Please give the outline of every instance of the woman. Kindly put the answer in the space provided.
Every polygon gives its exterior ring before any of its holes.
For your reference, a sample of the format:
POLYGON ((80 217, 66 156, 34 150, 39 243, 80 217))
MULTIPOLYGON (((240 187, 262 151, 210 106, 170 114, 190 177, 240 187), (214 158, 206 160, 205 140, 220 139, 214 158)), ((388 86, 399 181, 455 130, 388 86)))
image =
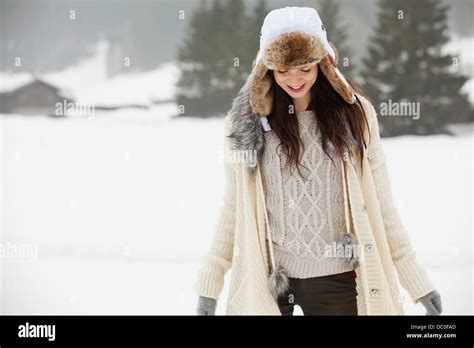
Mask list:
POLYGON ((226 155, 225 171, 226 175, 225 197, 214 239, 194 288, 199 297, 197 312, 205 315, 214 314, 218 298, 223 288, 225 273, 232 267, 226 314, 261 314, 292 315, 295 303, 301 307, 305 315, 362 315, 403 314, 403 301, 399 291, 399 283, 406 289, 413 301, 423 303, 429 315, 441 314, 441 302, 439 294, 418 262, 393 203, 385 160, 379 136, 376 112, 370 102, 344 78, 337 68, 338 58, 336 48, 327 41, 325 29, 316 11, 312 8, 286 7, 269 12, 262 26, 259 51, 251 74, 233 102, 232 107, 225 119, 226 155))

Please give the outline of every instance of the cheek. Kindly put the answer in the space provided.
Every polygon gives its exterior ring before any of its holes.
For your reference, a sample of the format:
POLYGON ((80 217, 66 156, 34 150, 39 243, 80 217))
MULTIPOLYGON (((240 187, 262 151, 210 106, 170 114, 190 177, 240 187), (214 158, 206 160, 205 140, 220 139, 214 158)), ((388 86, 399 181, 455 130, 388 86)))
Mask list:
POLYGON ((285 86, 285 77, 277 73, 274 73, 274 77, 276 82, 277 82, 282 88, 284 84, 285 86))
POLYGON ((274 72, 274 77, 277 82, 282 82, 283 78, 282 75, 276 72, 274 72))
POLYGON ((316 69, 312 69, 307 75, 305 79, 308 81, 315 81, 317 77, 318 73, 318 70, 316 69))

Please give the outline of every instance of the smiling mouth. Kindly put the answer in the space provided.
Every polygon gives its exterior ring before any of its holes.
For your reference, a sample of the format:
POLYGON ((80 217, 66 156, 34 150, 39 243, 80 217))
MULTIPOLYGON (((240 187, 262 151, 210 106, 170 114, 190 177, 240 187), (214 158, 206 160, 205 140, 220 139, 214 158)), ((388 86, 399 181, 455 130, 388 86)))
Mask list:
POLYGON ((305 85, 305 83, 299 86, 293 86, 295 87, 288 85, 287 85, 290 90, 296 92, 302 91, 305 85))

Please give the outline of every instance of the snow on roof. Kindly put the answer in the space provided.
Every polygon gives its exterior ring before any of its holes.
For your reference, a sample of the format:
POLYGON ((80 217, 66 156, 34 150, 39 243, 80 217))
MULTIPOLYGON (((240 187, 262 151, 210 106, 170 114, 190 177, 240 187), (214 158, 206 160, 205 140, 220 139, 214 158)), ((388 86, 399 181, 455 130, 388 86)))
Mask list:
POLYGON ((34 80, 33 74, 25 72, 21 73, 6 73, 0 72, 0 93, 7 93, 17 89, 26 85, 34 80))

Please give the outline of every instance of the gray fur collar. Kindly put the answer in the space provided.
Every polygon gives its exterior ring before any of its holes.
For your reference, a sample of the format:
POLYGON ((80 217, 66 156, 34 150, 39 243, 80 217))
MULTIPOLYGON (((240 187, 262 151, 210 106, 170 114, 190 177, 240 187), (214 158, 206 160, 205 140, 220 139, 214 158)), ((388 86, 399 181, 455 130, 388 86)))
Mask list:
POLYGON ((227 116, 230 120, 232 131, 228 137, 232 138, 233 149, 245 153, 247 160, 244 162, 252 175, 256 172, 257 166, 260 162, 265 148, 265 142, 264 131, 260 120, 260 116, 252 111, 250 103, 249 82, 249 77, 232 102, 232 106, 227 116))

